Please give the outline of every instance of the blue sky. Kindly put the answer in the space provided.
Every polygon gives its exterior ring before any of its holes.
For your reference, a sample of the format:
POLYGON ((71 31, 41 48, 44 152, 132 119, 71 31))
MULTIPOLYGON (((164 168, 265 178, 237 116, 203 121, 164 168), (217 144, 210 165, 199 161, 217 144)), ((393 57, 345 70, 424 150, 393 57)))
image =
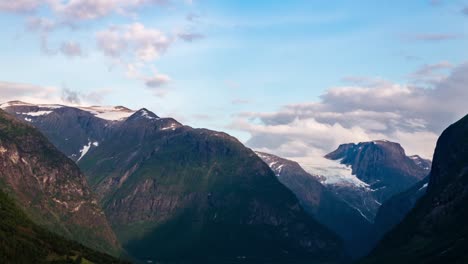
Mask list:
MULTIPOLYGON (((257 136, 266 136, 245 124, 269 127, 264 114, 279 114, 290 105, 321 103, 330 89, 348 86, 369 88, 369 80, 395 85, 416 85, 421 89, 435 89, 468 59, 468 15, 462 13, 468 2, 460 0, 448 1, 278 1, 150 0, 42 1, 26 0, 10 1, 0 0, 0 25, 2 34, 0 44, 0 81, 9 84, 26 84, 32 87, 29 94, 18 93, 18 97, 35 98, 38 89, 51 86, 51 94, 40 93, 41 101, 63 100, 60 95, 64 90, 78 94, 81 104, 124 105, 135 109, 145 107, 162 116, 172 116, 191 126, 227 131, 248 144, 284 155, 288 153, 251 140, 257 136), (115 40, 109 39, 110 34, 119 35, 118 43, 127 47, 125 52, 109 55, 115 40), (63 43, 70 43, 69 51, 59 51, 63 43), (99 32, 110 33, 101 35, 104 46, 98 45, 99 32), (136 70, 129 74, 129 65, 137 66, 136 70), (136 55, 148 51, 144 56, 136 55)), ((394 129, 376 134, 397 140, 394 129)), ((461 115, 459 110, 440 110, 451 113, 452 120, 461 115)), ((3 92, 0 84, 0 96, 6 100, 16 96, 3 92)), ((415 120, 424 119, 426 127, 437 127, 420 115, 415 120)), ((337 136, 332 145, 349 138, 337 136)), ((356 105, 353 110, 371 109, 366 106, 356 105)), ((332 147, 321 147, 311 144, 311 148, 326 150, 332 147)), ((355 139, 366 139, 374 135, 364 128, 368 136, 355 139)), ((423 130, 438 135, 440 129, 423 130)), ((351 124, 343 127, 349 129, 360 125, 351 124)), ((396 108, 395 113, 401 114, 404 110, 396 108)), ((292 157, 308 155, 290 153, 292 157)), ((286 144, 286 139, 274 138, 286 144)))

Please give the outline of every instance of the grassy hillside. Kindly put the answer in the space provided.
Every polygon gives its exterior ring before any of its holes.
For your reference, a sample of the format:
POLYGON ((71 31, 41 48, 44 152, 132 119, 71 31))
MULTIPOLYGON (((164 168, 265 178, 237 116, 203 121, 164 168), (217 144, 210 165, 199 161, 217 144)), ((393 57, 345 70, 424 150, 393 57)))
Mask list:
POLYGON ((48 231, 34 224, 20 209, 11 198, 7 196, 4 192, 0 191, 0 263, 80 263, 84 264, 95 263, 121 263, 120 261, 108 255, 91 250, 75 242, 71 242, 48 231))

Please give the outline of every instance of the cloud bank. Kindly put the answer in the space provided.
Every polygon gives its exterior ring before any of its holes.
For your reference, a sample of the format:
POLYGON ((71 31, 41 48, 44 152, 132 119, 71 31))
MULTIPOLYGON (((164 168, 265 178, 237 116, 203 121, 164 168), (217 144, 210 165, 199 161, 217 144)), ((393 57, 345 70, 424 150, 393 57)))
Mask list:
MULTIPOLYGON (((340 144, 345 143, 384 139, 400 142, 409 154, 417 154, 431 159, 438 135, 450 124, 468 113, 466 102, 468 102, 468 64, 462 64, 454 68, 449 75, 439 80, 433 80, 430 86, 423 87, 408 85, 402 85, 383 80, 358 77, 344 79, 353 82, 351 86, 338 87, 329 89, 321 96, 319 101, 298 104, 286 105, 276 112, 263 113, 255 112, 240 113, 230 127, 250 133, 251 137, 246 143, 250 147, 298 160, 303 160, 332 151, 340 144)), ((436 65, 425 65, 418 73, 452 67, 447 63, 441 63, 436 65)))

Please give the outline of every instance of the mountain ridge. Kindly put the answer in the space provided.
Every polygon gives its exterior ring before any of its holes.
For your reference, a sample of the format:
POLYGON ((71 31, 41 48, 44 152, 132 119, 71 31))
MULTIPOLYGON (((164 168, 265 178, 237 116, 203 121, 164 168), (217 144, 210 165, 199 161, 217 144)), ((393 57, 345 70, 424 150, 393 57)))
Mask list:
POLYGON ((295 196, 277 180, 270 168, 251 150, 242 145, 238 140, 224 133, 185 126, 170 118, 161 118, 145 109, 141 109, 121 120, 105 120, 82 110, 65 107, 54 109, 32 109, 28 106, 6 106, 8 111, 36 126, 60 149, 71 156, 84 146, 89 146, 78 162, 101 201, 123 246, 135 258, 142 261, 183 261, 192 260, 214 262, 227 262, 238 261, 258 263, 287 260, 299 263, 308 260, 323 262, 338 262, 345 256, 339 238, 304 212, 295 196), (72 138, 73 133, 82 134, 79 139, 72 138), (42 114, 31 114, 31 110, 42 114))

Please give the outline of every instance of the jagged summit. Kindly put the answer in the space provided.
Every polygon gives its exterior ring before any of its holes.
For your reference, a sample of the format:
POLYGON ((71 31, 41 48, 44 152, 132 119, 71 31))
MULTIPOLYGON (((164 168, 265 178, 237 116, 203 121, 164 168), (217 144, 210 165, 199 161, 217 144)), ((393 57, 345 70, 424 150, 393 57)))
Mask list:
POLYGON ((127 120, 139 120, 143 118, 143 119, 154 120, 161 118, 155 114, 147 109, 146 108, 142 108, 137 111, 131 114, 133 115, 129 116, 127 120))

